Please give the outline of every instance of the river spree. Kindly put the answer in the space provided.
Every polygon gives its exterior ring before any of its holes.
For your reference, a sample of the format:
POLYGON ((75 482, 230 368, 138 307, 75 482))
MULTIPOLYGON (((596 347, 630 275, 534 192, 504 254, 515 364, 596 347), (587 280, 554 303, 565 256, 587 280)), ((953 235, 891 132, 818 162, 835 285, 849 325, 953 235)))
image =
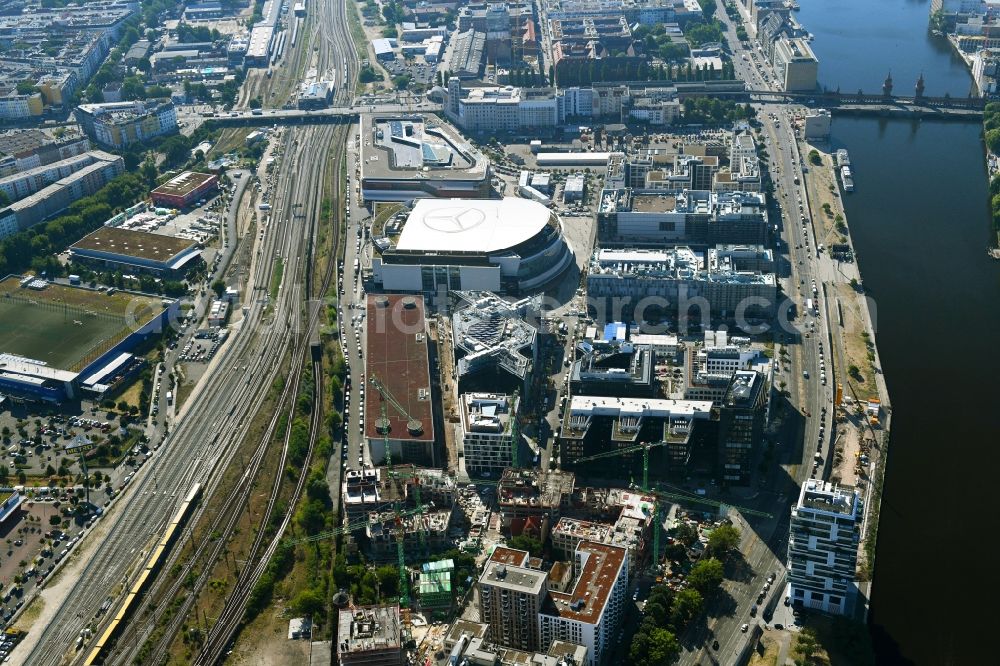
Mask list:
MULTIPOLYGON (((874 300, 878 345, 893 407, 893 433, 880 526, 871 618, 879 664, 974 664, 992 662, 998 587, 997 559, 993 552, 1000 494, 990 474, 1000 441, 1000 357, 995 342, 1000 325, 1000 264, 985 255, 990 233, 984 158, 980 124, 837 118, 833 124, 832 144, 849 148, 857 191, 845 197, 846 211, 865 284, 874 300)), ((816 37, 812 44, 820 61, 820 83, 830 89, 875 91, 891 69, 897 95, 912 95, 916 78, 923 72, 929 95, 967 95, 972 79, 945 42, 926 33, 929 0, 802 0, 798 20, 816 37)))

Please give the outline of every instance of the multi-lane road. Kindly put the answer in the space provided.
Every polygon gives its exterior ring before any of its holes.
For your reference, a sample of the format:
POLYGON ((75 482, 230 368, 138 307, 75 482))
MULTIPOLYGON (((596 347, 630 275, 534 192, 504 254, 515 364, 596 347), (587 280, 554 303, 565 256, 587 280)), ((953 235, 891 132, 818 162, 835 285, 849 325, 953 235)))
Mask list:
MULTIPOLYGON (((780 229, 781 247, 775 254, 785 263, 778 266, 783 292, 796 306, 784 330, 775 335, 777 348, 786 347, 790 361, 779 361, 775 381, 785 383, 789 403, 781 431, 770 434, 777 440, 777 459, 782 465, 766 474, 758 488, 742 502, 775 514, 768 520, 736 518, 744 534, 741 551, 752 573, 743 581, 726 581, 725 590, 736 604, 734 612, 711 617, 707 628, 682 655, 680 664, 734 663, 754 633, 740 631, 744 623, 753 626, 764 621, 760 613, 750 614, 769 574, 779 573, 778 583, 771 587, 764 600, 782 606, 784 591, 781 575, 785 568, 790 512, 802 483, 815 474, 813 462, 822 433, 830 435, 833 416, 832 404, 837 373, 843 372, 832 363, 828 308, 822 287, 823 281, 835 278, 828 255, 817 251, 817 243, 803 174, 804 158, 799 152, 789 105, 755 104, 767 158, 767 166, 776 197, 772 221, 780 229), (805 313, 804 302, 811 297, 814 280, 819 291, 819 316, 805 313), (825 385, 820 382, 822 360, 828 379, 825 385)), ((744 48, 736 38, 734 26, 720 7, 718 16, 726 27, 737 77, 759 90, 779 86, 775 73, 752 48, 744 48)), ((827 458, 830 438, 825 437, 821 453, 827 458)))

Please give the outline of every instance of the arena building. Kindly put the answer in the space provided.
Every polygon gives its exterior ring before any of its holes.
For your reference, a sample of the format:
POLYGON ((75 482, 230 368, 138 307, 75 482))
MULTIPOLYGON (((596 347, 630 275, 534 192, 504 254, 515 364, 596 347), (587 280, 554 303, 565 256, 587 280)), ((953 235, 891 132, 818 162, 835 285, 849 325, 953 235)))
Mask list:
POLYGON ((215 175, 196 172, 187 171, 182 173, 151 191, 151 198, 157 205, 175 208, 187 208, 209 193, 215 191, 218 187, 218 179, 215 175))
POLYGON ((546 207, 534 201, 516 198, 506 198, 497 200, 419 199, 408 217, 396 242, 373 260, 373 277, 387 291, 412 291, 435 292, 443 290, 524 292, 539 289, 559 276, 573 261, 573 254, 563 238, 561 220, 546 207))
POLYGON ((486 198, 491 194, 491 170, 489 160, 459 135, 457 131, 440 121, 427 119, 422 116, 382 116, 363 114, 361 137, 361 194, 364 201, 409 201, 419 198, 445 198, 449 197, 486 198))
POLYGON ((74 261, 127 272, 145 272, 160 275, 177 275, 183 273, 191 263, 200 257, 201 250, 194 240, 116 227, 107 226, 90 233, 69 248, 74 261))
POLYGON ((6 324, 0 328, 0 392, 16 400, 57 403, 88 397, 99 399, 125 384, 142 366, 144 361, 128 352, 151 336, 158 336, 179 309, 179 301, 114 290, 105 291, 52 283, 31 277, 9 276, 0 281, 0 319, 6 324))

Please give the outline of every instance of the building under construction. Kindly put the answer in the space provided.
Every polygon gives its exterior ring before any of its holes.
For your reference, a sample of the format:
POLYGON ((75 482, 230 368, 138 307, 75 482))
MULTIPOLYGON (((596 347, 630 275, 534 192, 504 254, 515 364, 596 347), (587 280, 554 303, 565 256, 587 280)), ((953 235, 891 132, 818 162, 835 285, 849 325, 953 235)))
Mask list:
POLYGON ((504 471, 498 486, 498 502, 503 522, 503 527, 508 528, 512 519, 544 515, 555 521, 569 505, 574 490, 575 478, 574 473, 555 470, 544 470, 532 468, 511 468, 504 471))
POLYGON ((339 611, 338 620, 336 651, 339 666, 400 666, 403 662, 404 652, 402 648, 402 627, 399 605, 383 606, 350 607, 339 611))
POLYGON ((394 466, 391 471, 385 467, 368 468, 347 471, 342 484, 342 494, 347 522, 352 523, 363 519, 373 512, 393 505, 415 506, 419 492, 421 504, 433 503, 438 506, 451 506, 457 501, 458 490, 455 478, 441 470, 420 468, 407 464, 394 466), (415 488, 419 483, 419 490, 415 488))
POLYGON ((395 510, 384 510, 371 513, 365 532, 368 542, 368 554, 371 560, 382 562, 396 561, 398 554, 398 539, 401 531, 404 551, 407 557, 420 556, 445 550, 449 547, 448 530, 453 516, 454 506, 439 507, 430 507, 424 512, 400 516, 395 510))

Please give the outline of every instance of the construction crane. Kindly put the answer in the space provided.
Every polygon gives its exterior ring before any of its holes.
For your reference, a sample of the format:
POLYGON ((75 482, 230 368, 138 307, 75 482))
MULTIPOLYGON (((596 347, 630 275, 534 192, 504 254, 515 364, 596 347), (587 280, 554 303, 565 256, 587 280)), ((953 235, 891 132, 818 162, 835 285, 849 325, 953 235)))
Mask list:
MULTIPOLYGON (((666 441, 659 441, 635 445, 580 458, 575 461, 578 463, 607 458, 626 456, 641 451, 643 455, 643 471, 641 488, 644 493, 648 493, 650 488, 649 483, 649 451, 654 448, 666 445, 666 441)), ((654 502, 653 513, 655 523, 654 528, 654 546, 653 561, 655 567, 659 564, 660 550, 660 543, 663 519, 662 506, 659 502, 654 502)))
POLYGON ((519 467, 519 456, 518 452, 520 442, 518 416, 517 411, 519 394, 519 390, 514 392, 511 401, 511 442, 512 452, 511 466, 515 469, 519 467))
POLYGON ((392 464, 388 438, 391 428, 391 423, 388 417, 385 403, 387 402, 393 406, 399 414, 407 420, 407 430, 412 435, 420 435, 423 431, 423 425, 421 421, 411 416, 408 412, 376 376, 372 374, 369 381, 379 394, 381 398, 380 415, 376 422, 376 428, 383 436, 385 444, 386 465, 391 470, 392 464))
MULTIPOLYGON (((642 482, 640 488, 643 493, 650 494, 659 499, 667 500, 674 503, 685 502, 699 503, 717 507, 721 509, 728 507, 735 508, 744 514, 768 518, 773 518, 771 514, 756 510, 724 503, 695 495, 671 493, 651 488, 649 484, 649 450, 666 445, 666 441, 659 441, 635 445, 580 458, 576 462, 583 462, 614 457, 626 456, 641 451, 643 455, 643 469, 642 482)), ((663 520, 662 509, 664 505, 660 502, 654 502, 653 513, 655 517, 654 534, 654 566, 659 565, 661 531, 663 520)))
POLYGON ((667 441, 660 441, 635 445, 580 458, 575 461, 575 463, 587 462, 595 460, 613 457, 620 457, 641 451, 643 455, 643 479, 641 487, 645 490, 649 487, 648 479, 649 465, 649 451, 654 448, 667 445, 667 441))
POLYGON ((716 507, 721 510, 729 508, 734 508, 743 514, 772 519, 773 515, 769 513, 695 495, 664 492, 658 488, 653 488, 643 491, 656 496, 668 500, 675 503, 687 502, 703 504, 716 507))

